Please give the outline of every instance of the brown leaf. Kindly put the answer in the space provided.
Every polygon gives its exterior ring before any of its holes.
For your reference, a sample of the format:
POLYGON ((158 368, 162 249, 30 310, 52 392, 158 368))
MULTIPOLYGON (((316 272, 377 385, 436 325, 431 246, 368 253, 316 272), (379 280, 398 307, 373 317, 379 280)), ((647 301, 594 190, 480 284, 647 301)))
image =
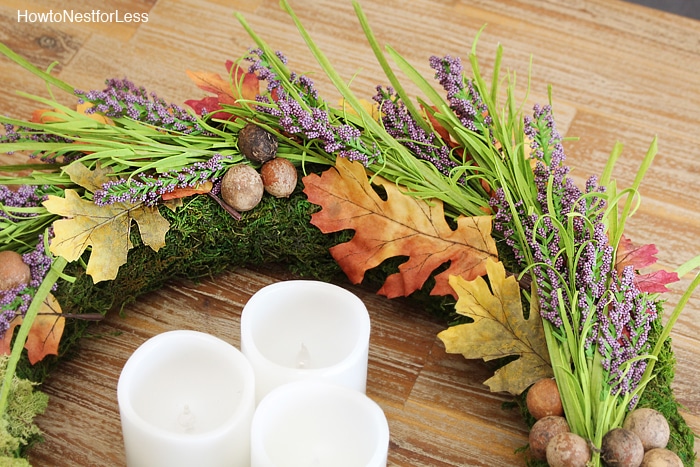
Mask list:
POLYGON ((430 294, 445 295, 454 293, 448 282, 449 275, 460 275, 470 280, 486 273, 485 259, 497 257, 495 243, 491 236, 491 220, 490 216, 462 217, 457 220, 457 228, 453 230, 445 219, 442 202, 438 200, 425 201, 405 194, 393 183, 377 176, 373 180, 386 191, 386 202, 377 194, 368 181, 364 167, 360 163, 338 158, 335 167, 320 175, 312 174, 304 178, 305 191, 310 202, 323 206, 322 210, 312 215, 311 222, 325 233, 351 229, 356 231, 351 241, 332 247, 330 252, 353 283, 361 282, 366 271, 377 266, 390 257, 407 256, 408 260, 399 266, 399 272, 389 276, 379 293, 391 297, 406 296, 419 289, 437 268, 449 262, 449 267, 435 277, 436 283, 430 294))
MULTIPOLYGON (((25 346, 28 352, 28 357, 31 364, 34 364, 41 360, 47 355, 58 355, 58 348, 65 324, 65 319, 62 315, 62 311, 60 305, 53 295, 49 294, 42 304, 29 332, 25 346)), ((21 325, 23 321, 23 316, 16 316, 11 322, 9 328, 0 344, 0 353, 10 355, 12 348, 12 340, 15 327, 21 325)))
POLYGON ((455 307, 457 312, 474 320, 470 323, 453 326, 438 334, 445 345, 447 353, 459 353, 468 359, 480 358, 487 361, 515 355, 520 357, 499 368, 485 383, 494 392, 508 392, 515 395, 519 394, 537 380, 552 375, 544 331, 537 304, 537 300, 533 299, 528 320, 524 318, 519 286, 514 276, 506 276, 505 269, 502 264, 489 259, 486 264, 488 275, 488 284, 481 276, 469 281, 457 276, 452 276, 449 281, 459 297, 455 307))

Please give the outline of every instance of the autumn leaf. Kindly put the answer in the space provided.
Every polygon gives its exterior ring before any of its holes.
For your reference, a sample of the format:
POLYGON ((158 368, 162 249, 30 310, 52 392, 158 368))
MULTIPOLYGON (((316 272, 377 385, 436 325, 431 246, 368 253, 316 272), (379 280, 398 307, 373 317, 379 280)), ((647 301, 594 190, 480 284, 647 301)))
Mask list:
POLYGON ((512 356, 518 357, 497 370, 494 375, 485 382, 492 392, 508 392, 517 396, 537 380, 552 375, 544 331, 537 307, 537 300, 533 300, 528 319, 524 318, 519 286, 514 276, 506 277, 505 269, 502 263, 488 259, 486 263, 488 283, 481 276, 469 281, 457 276, 450 277, 450 283, 458 295, 456 306, 457 312, 474 320, 474 322, 452 326, 437 335, 444 342, 447 353, 459 353, 468 359, 481 358, 486 361, 512 356))
POLYGON ((106 206, 98 206, 92 202, 81 198, 75 190, 66 189, 64 198, 50 195, 43 204, 49 212, 65 217, 54 222, 54 237, 50 245, 50 250, 53 254, 61 256, 70 261, 76 261, 88 247, 92 247, 86 271, 97 282, 116 278, 119 267, 126 262, 128 250, 133 246, 130 239, 130 232, 132 221, 137 221, 143 242, 157 252, 165 243, 165 235, 169 228, 168 222, 155 207, 149 207, 142 204, 116 203, 106 206))
MULTIPOLYGON (((238 99, 254 100, 259 93, 259 81, 256 74, 245 72, 243 68, 228 59, 225 65, 231 81, 227 78, 223 78, 217 73, 202 71, 195 72, 190 70, 185 71, 191 80, 201 89, 215 95, 196 100, 186 100, 185 104, 189 106, 199 115, 205 112, 211 112, 222 109, 221 104, 235 105, 238 99)), ((230 118, 229 114, 222 112, 218 112, 213 115, 213 118, 225 119, 230 118)))
MULTIPOLYGON (((37 109, 33 111, 30 121, 35 123, 39 123, 43 124, 48 123, 62 122, 67 120, 59 115, 63 114, 63 112, 57 109, 51 109, 46 108, 42 109, 37 109)), ((86 111, 94 105, 89 102, 84 102, 76 105, 76 111, 83 114, 92 119, 100 123, 109 124, 113 124, 113 120, 98 113, 89 113, 86 111)))
MULTIPOLYGON (((60 305, 53 295, 49 294, 43 302, 35 319, 30 329, 25 346, 28 352, 28 357, 31 364, 34 364, 41 360, 47 355, 58 355, 58 348, 65 324, 65 319, 62 315, 62 311, 60 305)), ((12 340, 15 327, 21 325, 23 321, 23 317, 19 314, 10 323, 10 327, 5 333, 4 337, 0 343, 0 353, 8 355, 12 352, 12 340)))
MULTIPOLYGON (((380 120, 382 116, 378 103, 370 101, 366 99, 358 99, 363 109, 371 116, 373 120, 378 121, 380 120)), ((343 109, 344 112, 351 114, 355 116, 360 116, 347 102, 343 97, 339 101, 339 108, 343 109)))
POLYGON ((358 162, 351 162, 343 158, 337 158, 335 166, 321 175, 311 174, 303 179, 309 201, 322 206, 322 210, 312 215, 311 223, 325 233, 351 229, 355 232, 352 240, 331 248, 330 252, 351 281, 355 283, 361 282, 366 271, 377 266, 387 259, 400 256, 409 258, 399 266, 399 272, 389 276, 378 293, 391 298, 408 295, 419 289, 436 269, 449 262, 448 267, 434 278, 436 282, 431 295, 448 295, 454 293, 448 282, 449 275, 461 275, 468 280, 485 274, 485 259, 497 257, 495 243, 491 236, 491 220, 490 216, 460 217, 454 231, 445 219, 442 202, 438 200, 425 201, 405 194, 393 183, 379 177, 374 177, 374 182, 386 191, 386 200, 382 199, 374 190, 368 181, 364 167, 358 162))
POLYGON ((165 193, 161 194, 161 199, 165 201, 177 199, 198 194, 206 194, 211 192, 213 188, 213 183, 210 181, 208 181, 203 183, 199 184, 194 187, 190 188, 176 188, 172 191, 165 193))
POLYGON ((95 169, 91 170, 79 161, 75 161, 63 168, 64 173, 66 173, 73 182, 93 193, 97 190, 102 188, 102 185, 111 179, 106 175, 112 174, 112 170, 108 168, 102 168, 100 164, 98 163, 95 169))
MULTIPOLYGON (((616 253, 616 261, 615 268, 620 275, 626 266, 632 266, 637 272, 641 269, 654 265, 657 261, 658 248, 653 244, 648 244, 640 246, 635 245, 630 239, 622 236, 618 245, 616 253)), ((648 273, 643 274, 639 273, 635 275, 635 284, 641 292, 656 293, 664 293, 670 291, 665 285, 675 282, 679 280, 678 274, 659 269, 648 273)))

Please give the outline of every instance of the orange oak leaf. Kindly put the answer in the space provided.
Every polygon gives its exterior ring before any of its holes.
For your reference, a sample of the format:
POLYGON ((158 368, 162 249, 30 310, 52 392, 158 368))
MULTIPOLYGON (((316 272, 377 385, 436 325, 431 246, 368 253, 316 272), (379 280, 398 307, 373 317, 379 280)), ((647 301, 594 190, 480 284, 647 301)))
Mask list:
MULTIPOLYGON (((62 311, 58 302, 52 294, 49 294, 42 304, 36 317, 30 329, 25 346, 28 352, 28 358, 31 364, 34 364, 41 360, 48 355, 58 355, 58 348, 65 324, 65 319, 62 315, 62 311)), ((22 324, 23 320, 22 316, 16 316, 10 323, 10 327, 5 333, 3 340, 0 343, 0 353, 10 355, 12 348, 11 343, 13 336, 15 327, 22 324)))
MULTIPOLYGON (((616 255, 616 261, 615 268, 620 275, 626 266, 632 266, 635 271, 654 265, 657 260, 658 248, 653 244, 648 244, 640 246, 635 245, 630 239, 622 236, 618 245, 616 255)), ((675 282, 679 280, 678 274, 674 272, 669 272, 662 269, 643 274, 639 273, 635 275, 635 283, 641 292, 656 293, 664 293, 670 291, 665 285, 675 282)))
MULTIPOLYGON (((211 72, 196 72, 188 70, 186 72, 192 81, 201 89, 215 95, 196 100, 186 100, 185 104, 189 106, 199 115, 222 109, 221 104, 235 105, 238 99, 254 100, 259 92, 259 81, 256 74, 245 72, 243 68, 229 60, 225 64, 229 77, 223 78, 218 74, 211 72)), ((224 112, 218 112, 212 115, 213 118, 227 119, 231 116, 224 112)))
POLYGON ((190 196, 197 194, 206 194, 212 191, 213 187, 213 182, 208 181, 191 188, 177 188, 170 192, 161 194, 161 197, 164 201, 173 200, 190 196))
MULTIPOLYGON (((47 123, 62 122, 66 120, 59 115, 64 114, 61 110, 44 108, 45 109, 37 109, 33 111, 30 121, 36 123, 47 123)), ((85 115, 89 118, 101 123, 113 125, 113 120, 98 113, 87 113, 86 110, 94 106, 89 102, 85 102, 76 105, 76 111, 85 115)))
POLYGON ((311 223, 325 233, 351 229, 356 233, 350 241, 332 247, 330 252, 351 281, 355 283, 361 282, 366 272, 389 258, 404 256, 409 258, 399 266, 399 272, 389 276, 378 293, 391 298, 408 295, 420 289, 434 271, 449 262, 445 270, 435 276, 435 285, 430 293, 434 295, 454 295, 449 283, 449 275, 459 275, 469 281, 486 273, 485 260, 497 257, 495 242, 491 236, 491 220, 490 216, 460 217, 454 231, 445 219, 442 202, 438 200, 427 201, 405 194, 395 184, 380 177, 374 177, 373 182, 385 189, 386 201, 379 196, 368 181, 365 169, 360 163, 338 158, 335 166, 321 175, 311 174, 304 178, 305 192, 310 202, 322 206, 322 210, 312 215, 311 223))

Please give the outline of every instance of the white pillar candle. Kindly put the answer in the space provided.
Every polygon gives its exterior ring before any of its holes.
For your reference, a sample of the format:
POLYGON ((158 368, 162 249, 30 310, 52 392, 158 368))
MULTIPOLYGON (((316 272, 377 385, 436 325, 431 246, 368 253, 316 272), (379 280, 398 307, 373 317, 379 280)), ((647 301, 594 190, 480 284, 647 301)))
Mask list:
POLYGON ((336 285, 317 281, 294 280, 275 283, 263 288, 253 295, 242 311, 241 324, 241 350, 251 363, 255 373, 257 398, 258 403, 272 389, 282 384, 303 379, 321 379, 349 387, 364 393, 366 388, 368 355, 370 331, 370 320, 366 307, 356 295, 336 285))
POLYGON ((364 394, 348 388, 316 380, 292 382, 278 387, 269 393, 259 404, 254 415, 251 431, 251 467, 386 467, 390 434, 387 420, 381 408, 364 394))
POLYGON ((127 361, 120 375, 117 391, 126 455, 127 467, 190 467, 195 466, 218 467, 248 467, 250 460, 250 428, 255 407, 254 374, 249 363, 239 350, 219 338, 196 331, 179 330, 160 334, 148 340, 137 349, 127 361))

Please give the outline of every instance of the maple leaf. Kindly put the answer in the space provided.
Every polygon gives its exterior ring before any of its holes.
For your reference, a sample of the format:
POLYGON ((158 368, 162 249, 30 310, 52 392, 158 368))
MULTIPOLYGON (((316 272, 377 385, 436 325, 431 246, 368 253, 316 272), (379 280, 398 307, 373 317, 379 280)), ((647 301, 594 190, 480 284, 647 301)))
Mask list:
POLYGON ((156 207, 149 207, 142 204, 116 203, 106 206, 97 206, 92 202, 81 198, 75 190, 66 189, 64 198, 50 195, 43 204, 49 212, 65 217, 54 222, 54 237, 50 245, 50 250, 53 254, 61 256, 70 261, 76 261, 88 247, 92 247, 86 271, 97 282, 116 278, 119 267, 126 262, 128 250, 133 246, 130 239, 130 231, 132 220, 137 221, 143 242, 156 251, 165 245, 165 235, 169 228, 169 223, 158 211, 156 207))
POLYGON ((106 176, 112 173, 112 170, 108 168, 102 168, 100 164, 97 164, 95 169, 91 170, 79 161, 75 161, 63 168, 64 173, 66 173, 73 182, 85 188, 89 191, 93 193, 97 190, 102 188, 102 185, 110 180, 110 178, 106 176))
POLYGON ((552 375, 544 331, 537 306, 537 300, 533 299, 528 319, 524 318, 519 286, 514 276, 507 277, 502 263, 488 259, 486 265, 489 284, 481 276, 469 281, 457 276, 450 277, 450 283, 457 293, 456 312, 472 318, 474 322, 452 326, 437 335, 445 345, 447 353, 459 353, 468 359, 481 358, 486 361, 517 355, 519 357, 500 368, 485 383, 492 392, 508 392, 517 396, 537 380, 552 375))
POLYGON ((616 253, 616 259, 615 270, 621 275, 626 266, 632 266, 637 273, 635 276, 635 284, 641 292, 654 293, 664 293, 670 291, 665 285, 675 282, 679 280, 678 274, 674 272, 670 272, 663 270, 658 270, 643 274, 638 272, 640 269, 654 265, 657 260, 658 248, 653 244, 648 244, 640 246, 635 245, 630 239, 622 236, 618 245, 616 253))
POLYGON ((496 245, 491 236, 491 220, 489 216, 459 217, 455 231, 450 227, 445 218, 442 202, 438 200, 425 201, 405 194, 395 184, 380 177, 374 177, 373 181, 386 191, 386 202, 375 192, 368 180, 363 164, 338 158, 335 166, 321 175, 311 174, 304 178, 305 192, 310 202, 322 206, 322 210, 312 215, 311 223, 325 233, 351 229, 356 232, 350 241, 332 247, 330 252, 351 281, 355 283, 361 282, 366 271, 381 264, 386 259, 405 255, 409 259, 399 266, 399 272, 389 276, 378 293, 391 298, 408 295, 419 289, 437 268, 448 262, 450 267, 434 277, 436 282, 431 295, 448 295, 454 293, 448 282, 449 275, 461 275, 469 279, 485 274, 485 259, 497 257, 496 245))
MULTIPOLYGON (((43 359, 47 355, 58 355, 58 348, 65 324, 65 319, 62 315, 62 311, 59 303, 52 294, 48 294, 41 306, 37 315, 30 329, 25 345, 28 352, 28 359, 32 365, 43 359)), ((9 355, 13 349, 11 343, 13 336, 15 327, 22 324, 23 320, 22 316, 18 315, 10 322, 10 326, 5 333, 4 337, 0 343, 0 353, 9 355)))
MULTIPOLYGON (((218 73, 200 71, 196 72, 189 70, 185 71, 191 80, 201 89, 216 96, 208 96, 198 100, 186 100, 185 104, 189 106, 199 115, 205 112, 212 112, 223 108, 221 104, 235 105, 238 99, 254 100, 259 93, 259 80, 256 74, 245 72, 243 68, 228 59, 225 64, 230 80, 222 78, 218 73)), ((223 119, 232 117, 224 112, 217 112, 211 117, 223 119)))

